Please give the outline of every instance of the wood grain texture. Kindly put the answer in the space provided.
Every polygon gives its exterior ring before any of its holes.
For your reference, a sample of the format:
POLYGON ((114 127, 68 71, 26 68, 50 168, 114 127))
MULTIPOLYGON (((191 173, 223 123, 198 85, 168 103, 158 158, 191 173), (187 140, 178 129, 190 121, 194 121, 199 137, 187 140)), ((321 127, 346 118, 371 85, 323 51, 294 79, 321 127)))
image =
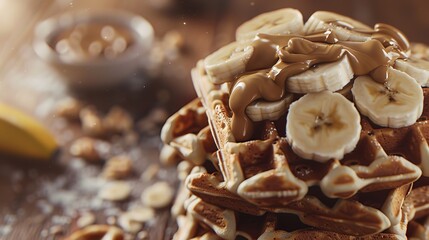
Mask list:
MULTIPOLYGON (((292 7, 301 10, 307 19, 313 11, 328 10, 351 16, 373 26, 376 22, 385 22, 396 26, 407 34, 411 41, 429 43, 429 21, 426 12, 429 6, 426 0, 395 1, 383 0, 378 1, 364 0, 344 1, 340 0, 326 1, 303 0, 297 1, 261 0, 199 1, 199 7, 194 7, 185 1, 179 1, 175 8, 167 10, 158 10, 151 7, 149 0, 96 0, 92 1, 80 0, 19 0, 20 4, 8 5, 21 15, 13 20, 14 24, 12 31, 0 34, 0 100, 11 104, 35 116, 54 132, 64 146, 63 150, 56 163, 42 164, 22 162, 16 159, 4 156, 0 156, 0 240, 36 239, 60 239, 76 228, 75 217, 61 219, 68 207, 51 204, 53 211, 46 211, 46 197, 45 188, 60 181, 64 181, 59 189, 73 189, 81 176, 79 171, 69 166, 74 159, 67 152, 70 141, 82 135, 77 123, 64 123, 46 109, 57 101, 68 96, 74 96, 89 104, 94 105, 104 114, 112 105, 119 105, 130 111, 136 120, 143 118, 156 106, 166 108, 171 114, 185 103, 195 97, 190 78, 190 70, 198 60, 227 43, 233 41, 236 27, 248 19, 260 13, 284 7, 292 7), (186 44, 185 52, 174 62, 166 63, 162 73, 157 79, 149 79, 145 73, 137 73, 135 84, 88 93, 72 91, 62 86, 60 76, 35 55, 31 47, 34 26, 39 21, 53 15, 72 10, 101 9, 123 9, 142 15, 153 24, 158 39, 171 30, 177 31, 184 36, 186 44), (162 103, 155 101, 157 93, 166 90, 170 95, 169 100, 162 103), (61 221, 65 222, 59 235, 48 234, 52 226, 61 221)), ((132 177, 134 185, 131 201, 138 202, 139 195, 146 186, 159 179, 165 180, 176 186, 174 167, 163 169, 161 174, 151 181, 145 182, 139 180, 140 174, 150 165, 158 162, 160 140, 156 133, 140 133, 136 145, 130 146, 119 141, 115 145, 121 152, 135 152, 137 156, 132 177)), ((176 227, 175 221, 170 217, 168 209, 157 210, 156 220, 143 228, 149 232, 150 239, 171 239, 176 227)), ((104 209, 95 211, 98 223, 106 223, 106 213, 104 209)), ((110 206, 124 211, 130 203, 122 202, 110 206)), ((96 175, 102 169, 102 165, 92 165, 96 175)), ((91 193, 83 193, 82 198, 87 200, 91 193)))

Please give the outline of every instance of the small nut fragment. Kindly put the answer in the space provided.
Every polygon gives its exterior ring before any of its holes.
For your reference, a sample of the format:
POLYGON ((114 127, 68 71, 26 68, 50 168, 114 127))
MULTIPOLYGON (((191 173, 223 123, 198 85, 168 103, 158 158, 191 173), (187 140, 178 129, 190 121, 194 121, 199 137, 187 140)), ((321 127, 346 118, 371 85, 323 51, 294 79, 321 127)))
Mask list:
POLYGON ((83 106, 82 105, 79 101, 73 98, 67 98, 62 100, 57 104, 55 112, 58 116, 65 118, 69 120, 75 120, 79 119, 79 114, 83 106))
POLYGON ((193 168, 194 166, 195 165, 187 161, 181 161, 177 166, 178 179, 183 182, 187 177, 193 168))
POLYGON ((132 170, 132 162, 128 155, 119 155, 113 157, 108 160, 102 172, 102 176, 105 178, 110 179, 120 179, 128 177, 131 174, 132 170))
POLYGON ((119 106, 115 106, 110 109, 110 110, 106 116, 103 120, 103 125, 105 128, 107 130, 114 133, 122 133, 130 131, 133 127, 134 126, 133 119, 129 113, 125 110, 119 106))
POLYGON ((100 189, 98 196, 102 199, 112 201, 121 201, 126 199, 130 196, 131 192, 131 187, 129 183, 122 181, 113 181, 115 182, 110 182, 100 189))
POLYGON ((173 198, 174 194, 174 192, 171 186, 166 182, 158 182, 146 188, 143 192, 141 196, 142 202, 147 206, 155 208, 162 208, 168 206, 171 202, 173 198))
POLYGON ((135 207, 137 208, 130 209, 127 213, 129 218, 135 221, 139 222, 144 223, 154 218, 155 214, 155 212, 152 208, 146 207, 135 207))
POLYGON ((55 226, 51 226, 49 229, 49 234, 52 236, 56 236, 61 234, 62 232, 63 234, 63 230, 64 230, 62 226, 58 225, 53 225, 55 226))
POLYGON ((125 231, 130 233, 134 233, 134 234, 141 230, 143 226, 140 222, 133 220, 130 216, 129 212, 125 213, 124 213, 119 216, 118 221, 119 226, 121 226, 125 231))
POLYGON ((137 235, 137 239, 140 240, 147 240, 149 237, 149 235, 147 231, 140 231, 137 235))
POLYGON ((162 43, 165 47, 170 48, 174 48, 179 50, 186 46, 185 45, 185 40, 180 32, 174 30, 170 30, 172 31, 169 31, 165 34, 163 40, 162 38, 162 43))
POLYGON ((82 214, 81 214, 78 219, 77 218, 76 224, 78 228, 82 228, 90 225, 94 223, 96 219, 94 214, 90 212, 86 212, 82 214))
POLYGON ((160 168, 158 164, 152 164, 150 165, 149 165, 143 173, 142 172, 141 179, 145 182, 147 182, 153 179, 158 172, 160 168))
POLYGON ((83 108, 80 112, 80 118, 82 125, 82 129, 84 133, 89 135, 92 136, 102 136, 105 134, 105 130, 103 126, 102 121, 98 113, 95 108, 95 107, 91 106, 83 108))
POLYGON ((83 137, 74 141, 70 147, 70 154, 76 157, 82 158, 83 159, 89 162, 96 162, 102 159, 101 158, 100 152, 97 146, 97 140, 94 139, 89 137, 83 137))
POLYGON ((163 165, 167 166, 171 166, 176 164, 180 161, 180 157, 176 149, 172 147, 169 145, 164 145, 161 150, 160 155, 160 161, 163 165))
POLYGON ((80 229, 74 232, 69 236, 64 240, 124 240, 125 235, 123 231, 119 228, 114 226, 104 225, 91 225, 81 229, 80 229))

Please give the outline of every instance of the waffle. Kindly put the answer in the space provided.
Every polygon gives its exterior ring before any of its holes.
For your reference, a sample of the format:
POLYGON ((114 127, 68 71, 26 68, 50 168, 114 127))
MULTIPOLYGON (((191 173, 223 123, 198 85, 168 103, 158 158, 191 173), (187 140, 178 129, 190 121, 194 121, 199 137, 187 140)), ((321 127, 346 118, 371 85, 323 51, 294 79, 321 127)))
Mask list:
MULTIPOLYGON (((362 236, 357 236, 325 230, 318 229, 305 224, 298 218, 294 215, 286 213, 272 213, 268 212, 260 216, 255 216, 246 214, 210 204, 191 194, 185 204, 186 210, 185 215, 179 216, 179 230, 173 239, 235 239, 239 237, 246 239, 363 239, 405 239, 412 236, 416 239, 424 239, 429 229, 426 220, 428 215, 422 215, 419 219, 408 220, 413 217, 408 216, 409 212, 406 209, 401 211, 403 217, 399 222, 382 233, 378 233, 362 236)), ((411 199, 417 195, 411 194, 407 198, 407 202, 412 203, 411 199)))
MULTIPOLYGON (((209 203, 253 215, 261 215, 267 212, 292 212, 301 216, 306 224, 320 228, 320 223, 325 216, 330 216, 331 221, 326 221, 324 229, 340 231, 349 234, 358 234, 379 232, 385 229, 393 223, 397 223, 400 216, 399 208, 404 195, 405 190, 393 192, 398 200, 400 204, 388 206, 391 201, 392 197, 388 197, 388 190, 384 191, 382 189, 392 189, 397 185, 390 185, 384 188, 377 187, 377 183, 371 188, 364 189, 358 194, 349 199, 340 199, 335 202, 335 208, 328 208, 327 205, 333 206, 334 201, 325 197, 317 188, 316 184, 308 184, 306 196, 298 200, 289 201, 286 205, 283 198, 273 198, 268 202, 261 203, 249 201, 228 188, 223 172, 231 166, 225 167, 224 160, 220 159, 226 155, 220 150, 216 151, 214 143, 210 138, 210 130, 201 122, 195 122, 196 126, 188 125, 188 130, 176 133, 169 143, 180 153, 189 153, 189 146, 203 146, 199 155, 211 160, 212 164, 217 171, 210 173, 199 173, 191 175, 188 179, 188 188, 195 194, 209 203), (380 191, 379 202, 370 204, 378 208, 372 208, 355 201, 355 198, 365 202, 365 192, 380 191), (370 216, 374 217, 372 223, 367 220, 357 221, 358 217, 347 214, 337 214, 354 207, 358 209, 357 215, 370 216), (341 231, 338 227, 338 222, 342 222, 347 219, 353 219, 350 226, 345 226, 341 231)), ((276 150, 288 145, 285 140, 275 140, 279 138, 274 124, 267 122, 266 131, 261 140, 249 142, 245 149, 254 148, 250 155, 242 158, 248 160, 252 156, 259 156, 266 157, 276 150)), ((368 142, 381 144, 372 148, 374 152, 381 149, 381 146, 390 146, 389 151, 393 151, 390 138, 382 135, 393 135, 385 129, 378 128, 374 129, 367 119, 362 118, 363 131, 371 132, 368 134, 362 134, 363 138, 356 151, 362 151, 368 142)), ((204 109, 198 101, 194 100, 169 119, 165 129, 173 129, 176 125, 183 126, 179 123, 185 119, 201 119, 196 117, 186 118, 182 116, 196 116, 204 109)), ((300 177, 308 183, 316 182, 316 178, 319 183, 323 175, 311 178, 306 177, 299 173, 310 171, 302 164, 307 163, 314 169, 323 169, 323 164, 302 160, 292 162, 293 173, 283 174, 287 177, 293 175, 300 177), (295 162, 300 163, 297 167, 295 162)), ((279 169, 276 165, 288 164, 286 160, 281 161, 278 156, 275 161, 260 160, 259 165, 247 166, 248 170, 243 176, 258 176, 258 173, 266 173, 268 169, 279 169)), ((331 161, 324 168, 331 172, 340 161, 331 161)), ((196 163, 189 154, 181 154, 183 159, 196 163)), ((416 130, 420 122, 408 128, 416 130)), ((170 131, 164 130, 164 135, 171 135, 170 131)), ((404 131, 409 129, 403 128, 395 131, 404 131)), ((366 195, 370 200, 373 193, 366 195)), ((400 182, 398 186, 404 186, 404 182, 400 182)), ((265 184, 260 179, 258 183, 265 184)), ((346 158, 354 159, 347 155, 346 158)), ((293 154, 289 148, 289 154, 293 154)), ((356 153, 351 152, 351 156, 356 153)))
POLYGON ((191 73, 193 82, 198 98, 183 108, 168 120, 162 131, 162 140, 190 166, 196 166, 182 182, 181 193, 174 204, 175 212, 180 220, 176 239, 214 239, 218 238, 231 239, 240 236, 250 239, 331 239, 404 239, 409 236, 422 238, 426 232, 426 218, 429 212, 429 124, 429 89, 419 87, 429 85, 429 63, 424 63, 420 47, 410 49, 407 39, 396 28, 378 23, 373 29, 346 17, 324 12, 317 12, 310 17, 301 32, 278 33, 279 29, 272 26, 263 30, 270 32, 246 31, 261 22, 271 21, 275 24, 284 11, 289 11, 289 17, 300 20, 300 13, 292 9, 284 9, 260 16, 241 26, 237 31, 237 41, 225 46, 198 63, 191 73))
MULTIPOLYGON (((338 229, 334 229, 335 231, 324 230, 307 225, 299 218, 289 213, 277 213, 267 212, 259 216, 250 215, 208 203, 192 194, 189 194, 186 200, 183 204, 185 208, 184 215, 179 216, 179 230, 176 234, 174 239, 235 239, 239 236, 246 239, 363 239, 404 239, 413 237, 413 239, 427 239, 429 231, 428 221, 429 217, 428 206, 429 201, 428 186, 426 181, 419 181, 416 188, 411 191, 406 197, 405 202, 400 211, 401 217, 397 223, 381 233, 370 234, 363 236, 358 236, 342 233, 338 233, 338 229)), ((375 199, 379 199, 382 193, 374 193, 365 200, 362 196, 360 200, 366 204, 373 205, 375 199)), ((195 167, 190 175, 207 172, 204 168, 199 167, 195 167)), ((398 197, 398 188, 395 193, 391 194, 387 202, 396 202, 392 197, 398 197)))

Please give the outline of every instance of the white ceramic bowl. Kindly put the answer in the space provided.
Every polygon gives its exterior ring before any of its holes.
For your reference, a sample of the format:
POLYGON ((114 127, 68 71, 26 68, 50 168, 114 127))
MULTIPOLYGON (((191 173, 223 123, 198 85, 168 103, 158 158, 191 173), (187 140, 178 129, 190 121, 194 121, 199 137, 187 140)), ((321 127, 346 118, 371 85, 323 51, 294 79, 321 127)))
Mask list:
POLYGON ((49 63, 61 74, 63 78, 70 86, 88 88, 112 86, 121 82, 137 72, 141 63, 141 58, 145 56, 152 45, 154 34, 151 24, 143 18, 128 12, 113 10, 107 11, 84 11, 68 13, 48 19, 38 24, 35 30, 35 35, 33 47, 37 55, 49 63), (128 32, 132 42, 125 51, 113 58, 97 57, 99 58, 65 58, 54 49, 53 42, 61 34, 79 25, 84 25, 87 24, 95 24, 110 25, 119 27, 123 30, 128 32))

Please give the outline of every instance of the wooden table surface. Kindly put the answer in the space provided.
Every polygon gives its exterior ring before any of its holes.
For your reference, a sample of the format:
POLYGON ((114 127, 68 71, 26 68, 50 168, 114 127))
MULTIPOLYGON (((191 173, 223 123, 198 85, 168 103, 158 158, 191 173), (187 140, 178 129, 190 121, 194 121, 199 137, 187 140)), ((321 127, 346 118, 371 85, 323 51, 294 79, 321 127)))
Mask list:
MULTIPOLYGON (((88 182, 94 181, 102 168, 102 164, 87 164, 69 155, 67 149, 71 142, 82 134, 78 123, 68 122, 55 116, 52 111, 55 102, 69 96, 73 96, 105 113, 112 105, 119 105, 130 111, 135 120, 145 118, 154 107, 165 109, 171 114, 182 105, 195 97, 190 78, 190 70, 197 60, 202 58, 215 49, 233 40, 236 26, 259 13, 284 7, 292 7, 301 10, 306 19, 316 10, 328 10, 345 14, 371 25, 381 21, 396 26, 404 32, 412 42, 429 43, 429 18, 426 12, 429 6, 426 0, 393 1, 386 0, 324 1, 307 0, 293 1, 265 0, 217 0, 170 1, 178 3, 172 9, 162 10, 154 8, 150 0, 18 0, 14 1, 0 1, 0 100, 11 104, 34 116, 42 122, 55 134, 63 149, 55 162, 43 164, 25 162, 6 156, 0 157, 0 239, 9 240, 34 239, 61 239, 76 228, 75 221, 78 212, 90 210, 97 215, 97 223, 106 223, 106 216, 125 209, 138 202, 142 190, 155 181, 164 180, 177 187, 175 168, 162 168, 151 181, 142 181, 140 175, 149 165, 158 164, 160 144, 159 127, 149 132, 139 131, 137 140, 129 144, 124 137, 111 140, 114 153, 126 153, 133 157, 134 172, 128 181, 134 186, 130 200, 118 203, 96 202, 96 182, 83 187, 88 182), (114 89, 104 89, 94 92, 86 92, 71 90, 64 86, 60 76, 36 56, 31 47, 34 27, 41 20, 62 12, 86 9, 112 9, 110 8, 127 10, 142 15, 153 24, 157 38, 161 39, 170 30, 178 31, 185 38, 185 47, 179 58, 163 63, 161 73, 155 77, 140 71, 129 83, 114 89), (58 234, 53 234, 53 226, 59 228, 58 234)), ((168 208, 157 211, 155 220, 143 227, 149 234, 149 239, 170 239, 176 228, 175 220, 170 217, 168 208)))

